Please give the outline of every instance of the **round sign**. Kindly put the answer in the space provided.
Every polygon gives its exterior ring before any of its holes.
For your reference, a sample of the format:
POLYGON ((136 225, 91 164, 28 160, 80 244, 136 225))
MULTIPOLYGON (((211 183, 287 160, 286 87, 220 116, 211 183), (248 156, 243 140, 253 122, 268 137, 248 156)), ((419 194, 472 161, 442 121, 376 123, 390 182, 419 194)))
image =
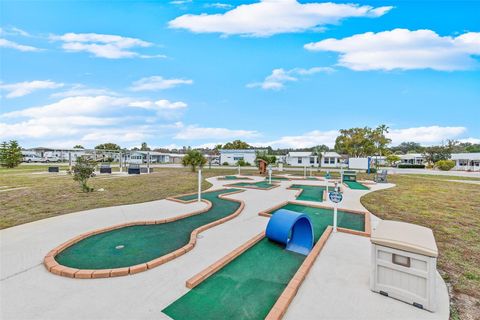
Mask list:
POLYGON ((334 191, 329 193, 329 198, 332 202, 337 203, 341 202, 343 199, 343 195, 339 192, 334 191))

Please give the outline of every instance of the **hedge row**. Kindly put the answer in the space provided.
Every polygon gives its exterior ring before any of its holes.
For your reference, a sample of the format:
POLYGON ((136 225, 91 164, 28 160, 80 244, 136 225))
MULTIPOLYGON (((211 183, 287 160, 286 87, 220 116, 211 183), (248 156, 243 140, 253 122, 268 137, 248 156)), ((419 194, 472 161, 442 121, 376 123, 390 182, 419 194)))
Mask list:
POLYGON ((424 169, 425 167, 425 165, 423 164, 398 164, 397 168, 417 168, 424 169))

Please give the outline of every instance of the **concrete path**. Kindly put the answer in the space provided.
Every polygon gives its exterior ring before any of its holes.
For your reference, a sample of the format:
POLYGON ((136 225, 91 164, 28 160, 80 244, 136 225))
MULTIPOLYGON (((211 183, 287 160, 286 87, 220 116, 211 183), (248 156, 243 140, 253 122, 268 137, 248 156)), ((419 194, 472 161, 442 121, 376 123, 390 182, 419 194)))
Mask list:
MULTIPOLYGON (((295 200, 295 190, 285 190, 293 183, 324 185, 324 181, 280 181, 281 187, 267 191, 250 189, 228 197, 244 200, 246 204, 242 213, 234 219, 201 233, 195 248, 183 256, 151 270, 133 275, 115 278, 79 280, 57 276, 47 272, 42 264, 43 256, 55 246, 83 232, 127 221, 165 218, 204 208, 204 203, 184 204, 163 200, 131 205, 89 210, 46 219, 0 231, 0 319, 166 319, 161 310, 187 292, 185 281, 265 229, 268 219, 258 216, 259 212, 287 200, 295 200)), ((289 309, 286 319, 448 319, 448 297, 446 288, 442 280, 439 290, 443 306, 439 312, 433 314, 371 292, 368 287, 370 248, 368 238, 340 234, 336 234, 327 243, 289 309)), ((368 191, 346 189, 341 208, 364 209, 359 202, 360 197, 368 191)), ((233 182, 210 178, 214 189, 233 182)), ((372 190, 391 187, 391 183, 373 186, 372 190)))

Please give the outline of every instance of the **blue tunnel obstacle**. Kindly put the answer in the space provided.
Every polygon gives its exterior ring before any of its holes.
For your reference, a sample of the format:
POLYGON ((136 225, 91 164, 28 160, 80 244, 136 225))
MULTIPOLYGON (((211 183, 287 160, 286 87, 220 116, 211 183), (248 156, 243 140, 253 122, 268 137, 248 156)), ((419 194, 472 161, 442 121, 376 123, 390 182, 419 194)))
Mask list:
POLYGON ((266 229, 266 237, 270 240, 286 245, 285 249, 291 251, 305 255, 308 255, 312 248, 314 240, 313 227, 310 219, 307 215, 284 209, 280 209, 273 214, 270 219, 266 229))

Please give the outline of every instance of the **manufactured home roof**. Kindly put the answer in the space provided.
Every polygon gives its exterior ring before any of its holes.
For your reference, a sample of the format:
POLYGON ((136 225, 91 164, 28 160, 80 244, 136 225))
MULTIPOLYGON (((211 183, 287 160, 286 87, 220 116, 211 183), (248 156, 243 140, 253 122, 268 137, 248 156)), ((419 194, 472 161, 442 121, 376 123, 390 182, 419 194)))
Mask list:
POLYGON ((322 155, 324 157, 342 157, 336 152, 332 152, 328 151, 330 152, 323 152, 322 155))
POLYGON ((452 153, 451 155, 451 159, 454 160, 480 160, 480 153, 452 153))
POLYGON ((307 157, 312 156, 312 152, 289 152, 288 155, 290 157, 307 157))

